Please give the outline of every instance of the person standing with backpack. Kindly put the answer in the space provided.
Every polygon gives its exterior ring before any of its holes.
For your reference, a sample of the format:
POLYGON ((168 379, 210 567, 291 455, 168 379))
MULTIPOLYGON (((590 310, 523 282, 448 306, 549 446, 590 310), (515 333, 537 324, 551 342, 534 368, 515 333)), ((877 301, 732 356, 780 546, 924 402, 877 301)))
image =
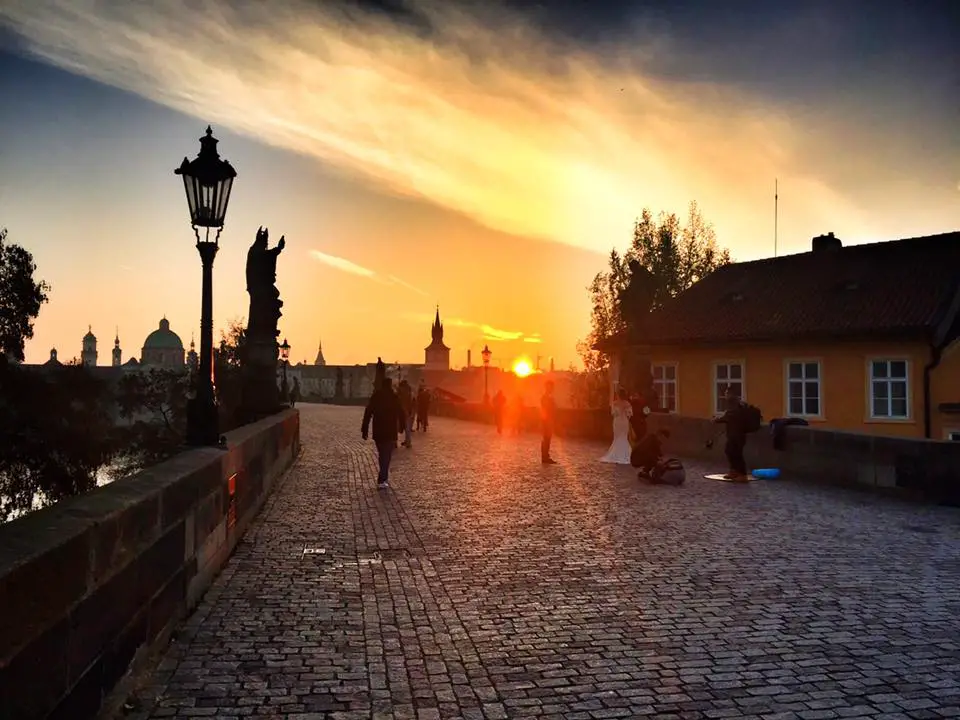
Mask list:
POLYGON ((724 414, 716 419, 717 423, 726 424, 726 437, 725 454, 728 460, 730 471, 724 476, 727 480, 744 483, 751 482, 744 455, 745 446, 748 434, 759 430, 762 420, 762 415, 757 407, 745 403, 728 387, 725 397, 727 409, 724 414))

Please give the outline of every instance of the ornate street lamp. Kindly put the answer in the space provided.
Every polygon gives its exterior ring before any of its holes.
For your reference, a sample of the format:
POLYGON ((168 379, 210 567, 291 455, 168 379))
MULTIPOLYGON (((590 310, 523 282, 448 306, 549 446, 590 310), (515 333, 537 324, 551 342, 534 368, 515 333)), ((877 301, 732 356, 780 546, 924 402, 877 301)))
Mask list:
POLYGON ((221 159, 216 148, 218 141, 212 134, 212 129, 208 126, 205 136, 200 138, 201 150, 192 162, 185 157, 181 165, 174 173, 182 177, 187 198, 191 224, 195 232, 196 244, 202 263, 202 287, 200 355, 195 396, 190 401, 187 418, 187 443, 196 446, 221 444, 213 362, 212 293, 212 269, 234 179, 237 174, 229 162, 221 159), (201 241, 200 228, 206 229, 201 241), (214 238, 210 237, 212 228, 216 230, 214 238))
POLYGON ((492 353, 487 345, 485 345, 481 353, 484 371, 484 390, 483 401, 484 405, 488 405, 490 401, 488 390, 488 371, 492 353))
POLYGON ((282 366, 281 401, 286 404, 289 403, 289 395, 287 373, 287 369, 289 361, 291 347, 285 337, 283 342, 279 347, 282 366))

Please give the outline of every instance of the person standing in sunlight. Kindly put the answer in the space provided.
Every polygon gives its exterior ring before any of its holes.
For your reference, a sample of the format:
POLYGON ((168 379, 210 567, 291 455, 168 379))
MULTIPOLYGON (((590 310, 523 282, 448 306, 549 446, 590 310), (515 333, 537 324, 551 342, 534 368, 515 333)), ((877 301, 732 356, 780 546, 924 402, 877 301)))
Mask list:
POLYGON ((525 404, 522 394, 518 394, 514 399, 510 413, 510 425, 513 435, 520 435, 523 429, 523 419, 525 411, 525 404))
POLYGON ((541 400, 541 427, 542 431, 541 454, 541 460, 543 465, 556 464, 556 461, 550 455, 551 442, 555 427, 556 409, 556 402, 554 398, 554 385, 553 381, 548 381, 545 385, 544 393, 541 400))
POLYGON ((493 407, 496 430, 498 435, 502 435, 503 431, 505 411, 506 409, 506 398, 502 390, 498 390, 493 399, 493 407))

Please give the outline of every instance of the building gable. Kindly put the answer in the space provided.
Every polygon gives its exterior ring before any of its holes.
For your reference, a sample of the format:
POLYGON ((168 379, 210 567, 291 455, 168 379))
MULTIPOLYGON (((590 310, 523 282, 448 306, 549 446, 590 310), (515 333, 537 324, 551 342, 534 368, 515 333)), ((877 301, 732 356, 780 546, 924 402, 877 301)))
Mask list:
POLYGON ((817 249, 807 253, 729 265, 719 269, 642 320, 640 334, 629 341, 640 344, 666 344, 747 342, 807 339, 891 338, 946 339, 955 328, 960 302, 960 231, 938 235, 890 242, 841 247, 838 242, 814 244, 817 249))

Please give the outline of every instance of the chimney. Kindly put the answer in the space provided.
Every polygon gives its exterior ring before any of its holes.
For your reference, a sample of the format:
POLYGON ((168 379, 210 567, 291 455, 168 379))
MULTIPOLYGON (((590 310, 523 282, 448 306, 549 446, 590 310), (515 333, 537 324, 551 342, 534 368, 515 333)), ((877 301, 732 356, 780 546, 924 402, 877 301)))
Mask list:
POLYGON ((472 366, 472 362, 471 351, 469 348, 467 351, 467 368, 471 368, 472 366))
POLYGON ((550 372, 553 373, 555 372, 554 358, 552 356, 550 359, 550 372))
POLYGON ((836 250, 842 248, 842 242, 838 237, 837 239, 832 231, 824 235, 814 237, 812 241, 812 252, 820 252, 832 250, 836 250))

